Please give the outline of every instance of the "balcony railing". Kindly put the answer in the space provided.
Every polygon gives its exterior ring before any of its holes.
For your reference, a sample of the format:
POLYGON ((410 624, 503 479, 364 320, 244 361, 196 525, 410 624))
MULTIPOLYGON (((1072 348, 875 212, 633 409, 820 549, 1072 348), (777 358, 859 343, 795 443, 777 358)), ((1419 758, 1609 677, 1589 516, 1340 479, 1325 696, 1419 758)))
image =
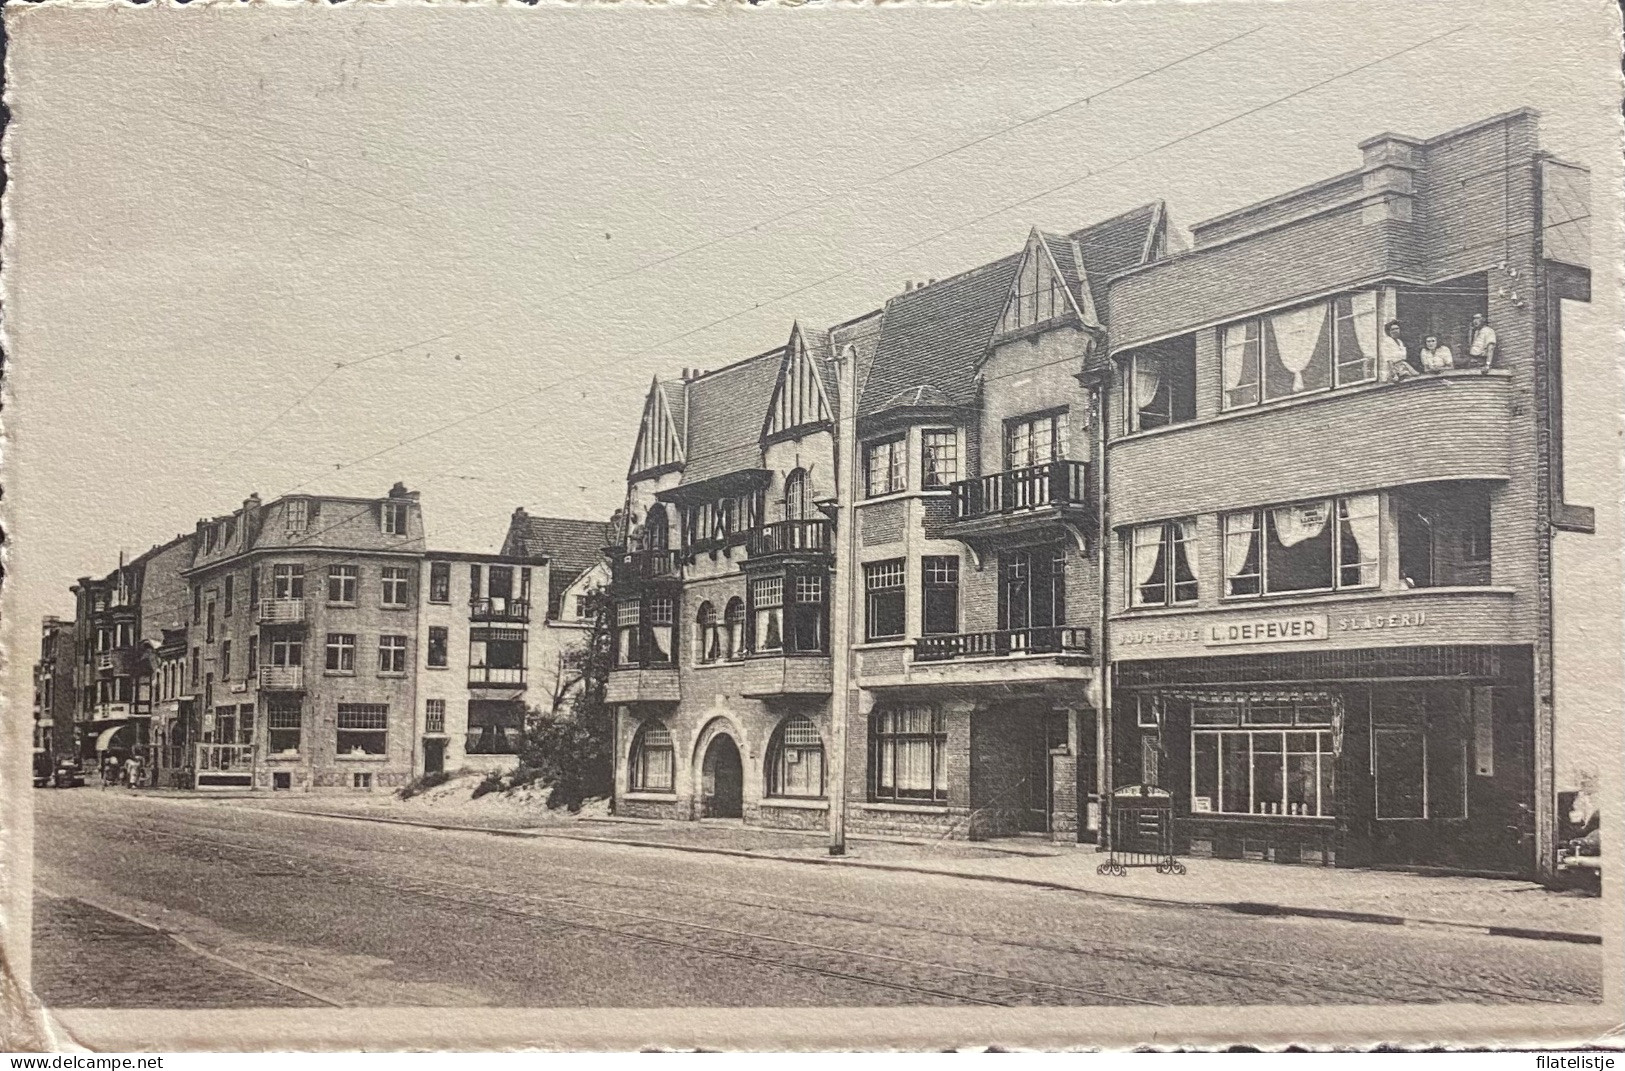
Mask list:
POLYGON ((526 669, 522 667, 469 666, 468 682, 471 685, 514 685, 523 686, 526 682, 526 669))
POLYGON ((259 668, 259 687, 266 690, 277 691, 303 691, 303 666, 263 664, 259 668))
POLYGON ((678 551, 666 549, 654 550, 623 551, 613 562, 613 582, 619 584, 655 579, 675 578, 680 575, 678 551))
POLYGON ((747 554, 752 558, 783 554, 828 554, 831 549, 831 522, 823 518, 775 521, 750 530, 747 540, 747 554))
POLYGON ((257 621, 261 624, 303 624, 307 619, 307 604, 304 599, 288 598, 272 598, 260 600, 257 621))
POLYGON ((255 746, 251 744, 197 744, 196 749, 196 771, 201 772, 244 772, 252 770, 255 746))
POLYGON ((1088 655, 1092 653, 1092 634, 1090 629, 1061 626, 926 636, 916 641, 913 658, 915 662, 938 662, 962 659, 1036 655, 1088 655))
POLYGON ((485 598, 470 599, 470 618, 476 620, 524 623, 529 622, 530 612, 530 604, 528 600, 497 596, 485 598))
POLYGON ((954 495, 955 518, 961 520, 1059 505, 1086 506, 1090 500, 1087 462, 1059 460, 959 481, 950 485, 954 495))

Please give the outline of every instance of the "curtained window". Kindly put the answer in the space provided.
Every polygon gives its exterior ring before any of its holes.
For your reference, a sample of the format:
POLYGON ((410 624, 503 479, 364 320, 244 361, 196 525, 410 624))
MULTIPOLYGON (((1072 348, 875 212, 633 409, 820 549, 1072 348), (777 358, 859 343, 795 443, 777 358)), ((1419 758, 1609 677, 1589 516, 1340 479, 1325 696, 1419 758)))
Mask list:
POLYGON ((939 708, 929 705, 908 705, 874 710, 870 718, 871 796, 876 801, 947 801, 945 762, 946 742, 945 722, 939 708))
POLYGON ((770 741, 767 768, 767 795, 774 797, 805 798, 822 798, 824 794, 824 745, 818 730, 809 719, 801 715, 792 715, 781 723, 770 741))
POLYGON ((1123 366, 1125 411, 1128 415, 1128 431, 1134 433, 1195 419, 1195 358, 1194 339, 1187 337, 1132 354, 1123 366))
POLYGON ((674 785, 675 752, 670 731, 659 720, 651 719, 642 723, 633 740, 629 770, 629 786, 632 791, 671 792, 674 785))
POLYGON ((1355 291, 1315 303, 1278 311, 1227 326, 1221 330, 1223 409, 1231 409, 1342 386, 1373 382, 1379 378, 1379 327, 1381 312, 1378 291, 1355 291))
POLYGON ((753 651, 761 653, 782 651, 784 644, 784 576, 754 578, 750 590, 753 614, 753 651))
POLYGON ((1226 514, 1223 518, 1224 542, 1225 597, 1373 587, 1378 583, 1380 555, 1379 499, 1374 493, 1326 500, 1316 500, 1226 514))
POLYGON ((723 652, 721 631, 716 611, 711 602, 707 601, 701 604, 696 616, 696 638, 698 645, 697 660, 702 663, 710 663, 718 661, 722 656, 723 652))
POLYGON ((1263 318, 1263 369, 1264 401, 1272 400, 1325 389, 1331 386, 1331 335, 1327 303, 1316 304, 1277 312, 1263 318))
POLYGON ((1128 604, 1132 607, 1170 605, 1197 601, 1198 595, 1198 571, 1195 542, 1195 519, 1188 518, 1179 520, 1137 527, 1131 530, 1127 538, 1129 578, 1128 604))
POLYGON ((726 635, 726 647, 727 657, 731 660, 743 657, 745 640, 744 636, 745 610, 743 601, 736 596, 730 599, 725 609, 724 619, 726 635))
POLYGON ((1379 331, 1378 296, 1376 291, 1362 291, 1337 297, 1333 304, 1334 328, 1333 338, 1336 384, 1341 386, 1374 381, 1379 375, 1378 347, 1379 331))

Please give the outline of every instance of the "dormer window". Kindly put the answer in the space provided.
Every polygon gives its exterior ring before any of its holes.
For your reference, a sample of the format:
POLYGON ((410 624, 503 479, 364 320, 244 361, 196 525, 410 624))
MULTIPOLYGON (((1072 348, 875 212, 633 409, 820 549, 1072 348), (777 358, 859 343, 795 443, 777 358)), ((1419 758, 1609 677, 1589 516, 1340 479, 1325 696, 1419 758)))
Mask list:
POLYGON ((303 532, 308 528, 309 520, 309 501, 304 499, 294 499, 287 501, 285 508, 288 532, 303 532))
POLYGON ((381 529, 384 534, 389 535, 403 536, 407 534, 408 507, 406 502, 387 501, 381 504, 381 529))
POLYGON ((205 553, 212 553, 216 548, 218 533, 218 527, 212 524, 205 527, 204 533, 205 537, 205 553))

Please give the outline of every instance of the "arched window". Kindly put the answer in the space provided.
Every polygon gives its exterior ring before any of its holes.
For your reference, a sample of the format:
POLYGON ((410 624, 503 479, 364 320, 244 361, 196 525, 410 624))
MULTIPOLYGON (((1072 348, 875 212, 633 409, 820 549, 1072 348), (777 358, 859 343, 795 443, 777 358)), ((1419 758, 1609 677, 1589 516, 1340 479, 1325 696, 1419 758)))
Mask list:
POLYGON ((784 519, 789 520, 805 520, 811 517, 813 508, 811 482, 805 470, 797 468, 786 477, 784 488, 784 519))
POLYGON ((698 653, 697 660, 702 663, 712 663, 722 657, 723 652, 721 631, 715 609, 712 603, 705 601, 699 608, 696 619, 696 638, 698 645, 698 653))
POLYGON ((728 659, 742 658, 744 651, 745 630, 744 629, 746 616, 743 602, 738 596, 730 599, 725 610, 726 650, 728 659))
POLYGON ((870 720, 871 798, 880 801, 946 801, 946 727, 940 708, 931 705, 909 704, 875 709, 870 720))
POLYGON ((818 798, 824 797, 824 745, 818 730, 807 717, 793 714, 783 721, 773 735, 768 751, 767 782, 768 796, 781 797, 818 798))
POLYGON ((649 510, 645 526, 645 546, 651 550, 666 550, 669 545, 669 524, 665 506, 656 503, 649 510))
POLYGON ((675 762, 675 754, 671 734, 665 725, 657 719, 649 719, 642 724, 634 738, 630 755, 629 788, 634 791, 672 791, 675 762))

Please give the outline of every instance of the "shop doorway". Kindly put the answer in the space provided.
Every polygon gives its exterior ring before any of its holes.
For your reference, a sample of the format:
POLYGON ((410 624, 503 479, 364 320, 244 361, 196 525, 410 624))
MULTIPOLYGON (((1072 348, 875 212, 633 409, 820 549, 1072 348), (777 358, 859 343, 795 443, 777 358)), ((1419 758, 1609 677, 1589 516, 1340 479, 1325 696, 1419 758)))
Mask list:
POLYGON ((724 733, 718 733, 708 746, 702 765, 702 818, 742 818, 743 770, 740 752, 732 737, 724 733))
POLYGON ((423 743, 424 751, 424 774, 443 772, 446 741, 442 739, 425 739, 423 743))

